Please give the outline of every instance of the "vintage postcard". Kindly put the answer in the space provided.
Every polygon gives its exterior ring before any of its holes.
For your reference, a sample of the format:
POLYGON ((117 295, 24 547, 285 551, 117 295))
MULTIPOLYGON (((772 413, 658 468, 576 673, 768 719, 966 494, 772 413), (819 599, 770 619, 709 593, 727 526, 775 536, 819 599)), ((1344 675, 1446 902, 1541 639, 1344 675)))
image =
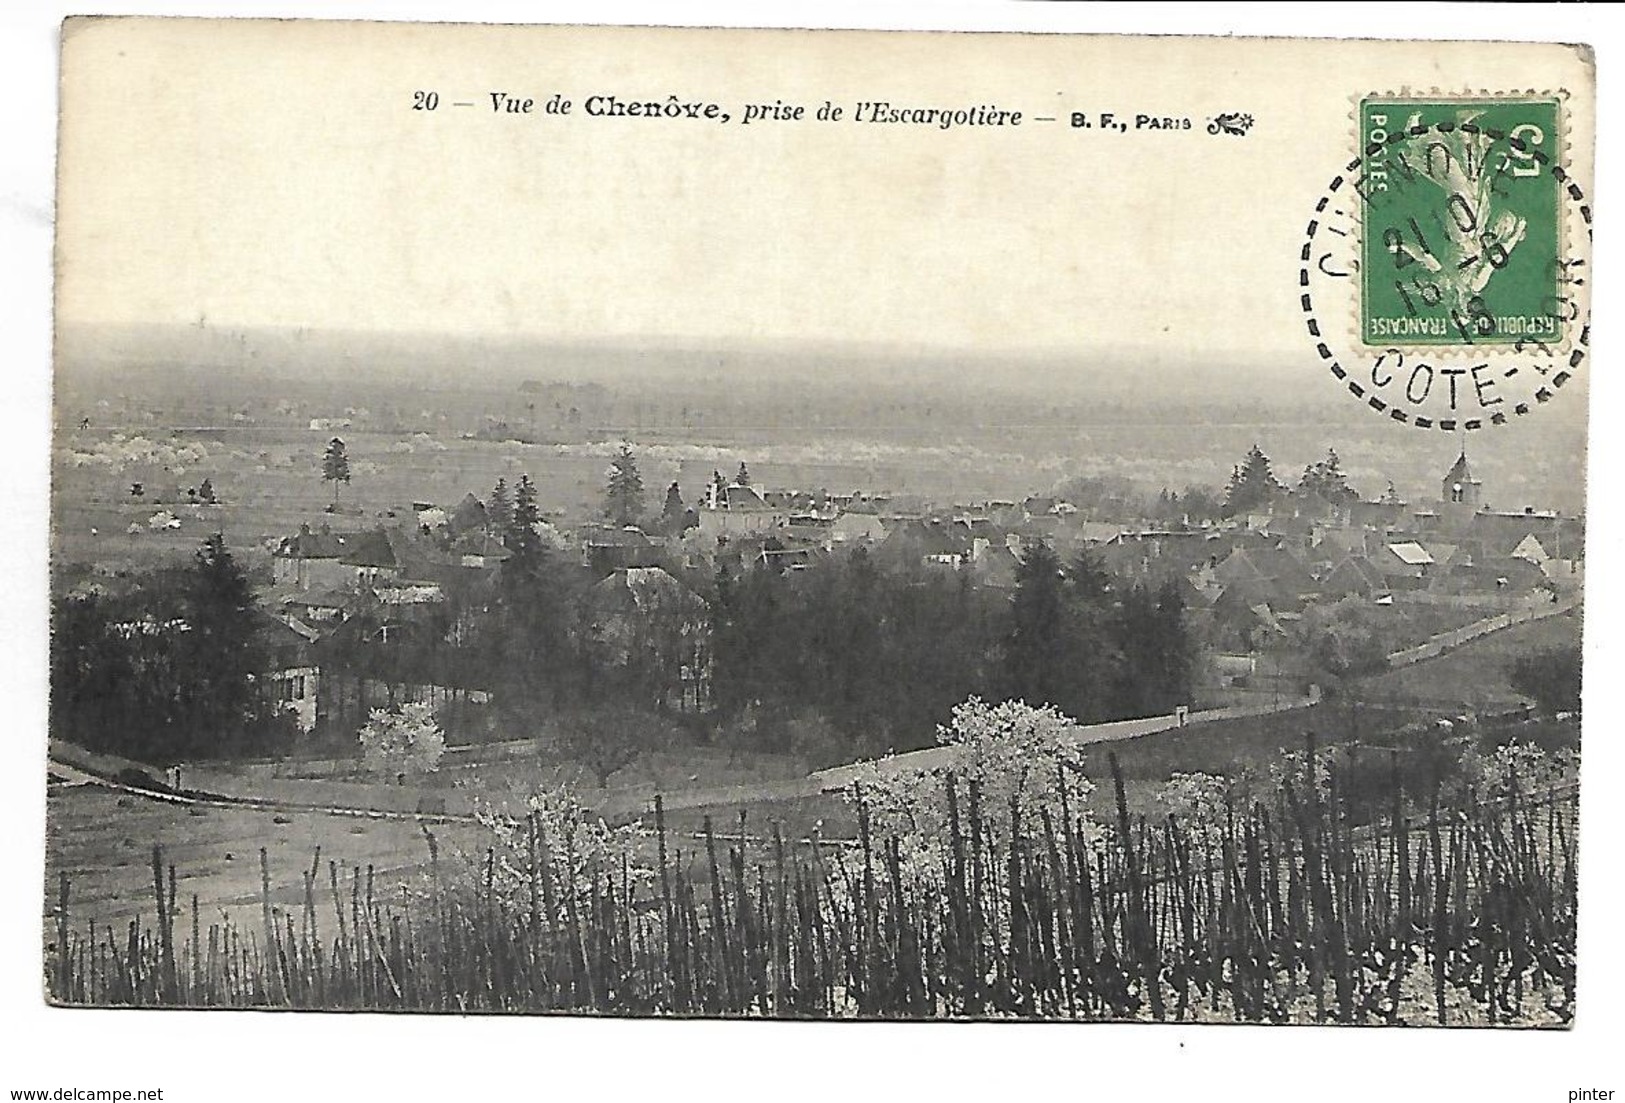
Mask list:
POLYGON ((1554 44, 82 18, 62 27, 52 491, 49 785, 42 981, 52 1005, 743 1018, 1044 1020, 1564 1028, 1585 1014, 1576 928, 1595 96, 1590 49, 1554 44))

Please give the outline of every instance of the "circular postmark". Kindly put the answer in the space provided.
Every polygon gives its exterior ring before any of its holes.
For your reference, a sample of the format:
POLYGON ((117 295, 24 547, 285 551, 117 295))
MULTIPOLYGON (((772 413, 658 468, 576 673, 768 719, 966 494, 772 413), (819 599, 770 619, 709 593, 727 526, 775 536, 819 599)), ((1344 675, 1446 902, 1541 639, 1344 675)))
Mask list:
POLYGON ((1561 104, 1551 96, 1470 99, 1367 98, 1359 103, 1360 149, 1317 202, 1300 255, 1300 302, 1318 359, 1355 399, 1396 422, 1452 432, 1504 424, 1550 401, 1584 364, 1589 342, 1590 209, 1584 193, 1560 158, 1561 104))

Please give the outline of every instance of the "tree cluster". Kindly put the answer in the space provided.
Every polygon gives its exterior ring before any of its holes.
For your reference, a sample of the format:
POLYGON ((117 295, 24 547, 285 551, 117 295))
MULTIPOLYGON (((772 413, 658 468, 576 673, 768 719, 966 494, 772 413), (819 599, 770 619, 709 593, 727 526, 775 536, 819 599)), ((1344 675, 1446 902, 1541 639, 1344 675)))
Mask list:
POLYGON ((1226 518, 1242 515, 1268 507, 1284 488, 1274 476, 1269 459, 1255 443, 1241 465, 1233 469, 1226 491, 1222 512, 1226 518))
POLYGON ((1338 691, 1346 680, 1376 673, 1387 668, 1389 651, 1399 645, 1397 641, 1385 639, 1379 626, 1381 622, 1369 604, 1353 596, 1334 603, 1311 605, 1304 613, 1295 630, 1296 640, 1319 681, 1333 691, 1338 691))
POLYGON ((1087 550, 1066 566, 1046 544, 1030 548, 1021 558, 1005 642, 1006 694, 1036 705, 1052 704, 1079 722, 1093 722, 1166 713, 1189 702, 1195 665, 1195 645, 1189 629, 1184 600, 1175 581, 1124 586, 1087 550))
POLYGON ((1328 449, 1326 457, 1320 461, 1307 465, 1301 477, 1297 488, 1299 494, 1315 494, 1335 506, 1345 506, 1360 499, 1358 493, 1348 485, 1346 476, 1341 467, 1340 459, 1334 449, 1328 449))
POLYGON ((158 765, 190 759, 270 753, 286 748, 295 731, 290 717, 279 711, 266 675, 272 663, 261 638, 250 584, 217 534, 205 541, 189 566, 163 569, 142 577, 135 586, 115 591, 92 585, 58 598, 54 603, 51 645, 52 734, 87 747, 158 765))
POLYGON ((717 701, 725 714, 765 709, 818 717, 833 724, 860 754, 911 749, 929 744, 935 731, 969 695, 992 700, 1019 698, 1033 706, 1054 705, 1076 721, 1091 722, 1164 712, 1189 701, 1194 662, 1183 604, 1174 588, 1121 587, 1087 555, 1065 569, 1047 545, 1036 545, 1023 556, 1014 593, 974 585, 968 577, 922 567, 881 572, 861 550, 785 576, 765 571, 719 572, 713 617, 717 701))
POLYGON ((1148 504, 1147 513, 1150 518, 1172 524, 1198 524, 1220 520, 1223 515, 1223 501, 1210 487, 1188 486, 1182 493, 1168 488, 1161 489, 1155 500, 1148 504))

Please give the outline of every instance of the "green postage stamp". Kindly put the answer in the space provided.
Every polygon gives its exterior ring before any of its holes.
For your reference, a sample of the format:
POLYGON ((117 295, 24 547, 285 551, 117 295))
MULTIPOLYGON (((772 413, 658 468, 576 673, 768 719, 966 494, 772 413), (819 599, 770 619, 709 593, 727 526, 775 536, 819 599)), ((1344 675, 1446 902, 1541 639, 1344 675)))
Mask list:
POLYGON ((1369 346, 1555 346, 1564 342, 1575 320, 1564 296, 1562 105, 1555 96, 1492 98, 1369 97, 1360 101, 1362 228, 1360 251, 1361 292, 1359 322, 1362 342, 1369 346))

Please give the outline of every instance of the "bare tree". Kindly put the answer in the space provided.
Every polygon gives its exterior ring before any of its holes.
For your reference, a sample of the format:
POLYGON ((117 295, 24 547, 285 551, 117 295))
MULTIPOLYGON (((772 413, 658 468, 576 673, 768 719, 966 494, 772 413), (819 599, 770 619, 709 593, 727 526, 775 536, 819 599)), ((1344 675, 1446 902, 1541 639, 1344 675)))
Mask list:
POLYGON ((606 788, 610 777, 631 764, 656 744, 659 725, 653 713, 628 705, 584 709, 561 718, 556 743, 557 753, 589 770, 600 788, 606 788))

